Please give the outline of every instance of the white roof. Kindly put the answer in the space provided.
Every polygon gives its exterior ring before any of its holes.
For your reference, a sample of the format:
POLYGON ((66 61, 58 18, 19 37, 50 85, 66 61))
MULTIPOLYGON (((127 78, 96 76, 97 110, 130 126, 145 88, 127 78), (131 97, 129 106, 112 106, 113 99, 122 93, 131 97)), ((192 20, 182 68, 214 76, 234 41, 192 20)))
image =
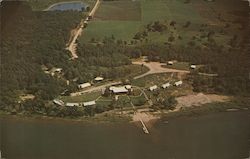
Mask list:
POLYGON ((54 99, 53 102, 56 104, 61 106, 65 104, 64 103, 63 101, 58 99, 54 99))
POLYGON ((194 69, 195 67, 196 69, 196 65, 191 65, 190 67, 194 69))
POLYGON ((91 86, 91 84, 89 83, 82 83, 84 84, 79 84, 78 87, 81 88, 85 88, 91 86))
POLYGON ((110 87, 110 90, 114 92, 112 93, 127 93, 128 91, 124 86, 122 87, 110 87))
POLYGON ((161 86, 164 88, 166 88, 170 86, 170 83, 166 83, 161 86))
POLYGON ((59 71, 58 72, 62 71, 62 68, 56 68, 55 71, 59 71))
POLYGON ((105 79, 102 77, 97 77, 93 80, 97 81, 101 81, 105 79))
POLYGON ((131 89, 133 87, 130 85, 125 85, 126 90, 127 89, 131 89))
POLYGON ((153 85, 155 86, 152 86, 148 89, 151 91, 155 90, 156 88, 157 90, 157 85, 153 85))
POLYGON ((177 81, 179 82, 175 82, 175 86, 176 84, 177 86, 182 84, 184 82, 181 81, 177 81))
POLYGON ((175 62, 171 61, 168 61, 168 64, 173 64, 175 62))
POLYGON ((66 106, 71 107, 76 106, 80 106, 80 104, 78 103, 66 103, 66 106))
POLYGON ((86 106, 92 106, 96 104, 96 102, 94 101, 90 101, 88 102, 84 102, 83 105, 86 106))

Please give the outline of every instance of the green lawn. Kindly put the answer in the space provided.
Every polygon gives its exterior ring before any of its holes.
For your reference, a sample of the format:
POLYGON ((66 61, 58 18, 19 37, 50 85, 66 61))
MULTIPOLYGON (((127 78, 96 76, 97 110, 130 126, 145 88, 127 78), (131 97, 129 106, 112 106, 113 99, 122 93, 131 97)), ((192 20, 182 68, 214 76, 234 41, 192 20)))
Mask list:
POLYGON ((96 100, 100 95, 101 97, 101 92, 95 92, 91 93, 87 93, 79 96, 73 96, 75 97, 71 96, 63 96, 59 98, 65 102, 84 102, 96 100))
POLYGON ((105 37, 111 37, 112 35, 117 39, 127 40, 131 40, 139 29, 141 24, 140 22, 134 21, 94 21, 90 23, 89 23, 88 27, 85 30, 83 36, 81 36, 80 41, 88 42, 93 38, 97 40, 98 41, 103 41, 101 40, 105 37))
POLYGON ((172 65, 167 65, 163 67, 165 67, 174 69, 183 70, 190 70, 190 64, 187 62, 176 62, 172 65))
POLYGON ((170 78, 171 74, 169 73, 163 73, 161 74, 154 74, 143 77, 139 79, 134 80, 132 81, 132 85, 133 85, 141 87, 149 88, 150 86, 157 85, 160 87, 163 84, 168 82, 173 79, 170 78))
POLYGON ((132 103, 136 106, 141 106, 145 104, 146 102, 146 100, 143 94, 142 96, 136 97, 131 97, 131 99, 132 103))

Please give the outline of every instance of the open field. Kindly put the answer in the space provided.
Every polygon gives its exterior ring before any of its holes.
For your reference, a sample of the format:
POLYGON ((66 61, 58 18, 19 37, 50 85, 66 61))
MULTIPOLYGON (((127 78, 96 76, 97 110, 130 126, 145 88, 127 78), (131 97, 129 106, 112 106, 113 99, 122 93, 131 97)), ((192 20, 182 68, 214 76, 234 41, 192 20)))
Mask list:
POLYGON ((210 3, 203 0, 196 0, 189 3, 184 3, 184 0, 168 0, 170 1, 162 0, 142 0, 133 2, 128 0, 122 0, 124 1, 108 2, 102 2, 95 18, 93 22, 90 23, 86 30, 85 34, 81 37, 80 41, 88 42, 93 38, 100 42, 102 42, 103 37, 109 37, 113 36, 117 39, 125 40, 129 43, 133 38, 136 33, 145 31, 149 34, 143 39, 138 40, 137 42, 142 43, 148 42, 153 43, 169 43, 173 45, 189 45, 192 41, 192 45, 203 47, 210 40, 206 37, 209 32, 214 32, 212 39, 217 43, 227 46, 229 40, 233 37, 232 32, 240 34, 240 24, 234 23, 233 21, 237 20, 238 16, 233 11, 233 2, 230 0, 229 5, 225 5, 225 0, 220 0, 210 3), (146 27, 146 26, 155 22, 158 21, 166 26, 166 30, 161 32, 155 31, 147 31, 146 27), (169 25, 171 22, 175 22, 174 26, 169 25), (230 23, 230 27, 226 28, 227 23, 230 23), (174 38, 174 40, 169 41, 169 38, 174 38))
POLYGON ((73 96, 75 97, 71 96, 61 96, 60 99, 65 102, 86 102, 96 100, 100 95, 101 97, 101 92, 92 92, 90 93, 86 93, 82 95, 78 96, 73 96))
POLYGON ((113 35, 116 39, 127 40, 131 40, 140 27, 141 23, 136 21, 110 21, 107 20, 103 21, 95 21, 91 22, 85 30, 84 35, 80 37, 80 41, 88 42, 93 38, 98 41, 103 41, 101 40, 105 37, 110 37, 113 35))
POLYGON ((125 0, 121 1, 103 1, 101 5, 100 9, 98 9, 95 16, 95 20, 108 20, 108 21, 112 20, 123 21, 140 21, 141 19, 141 8, 140 1, 132 1, 125 0))

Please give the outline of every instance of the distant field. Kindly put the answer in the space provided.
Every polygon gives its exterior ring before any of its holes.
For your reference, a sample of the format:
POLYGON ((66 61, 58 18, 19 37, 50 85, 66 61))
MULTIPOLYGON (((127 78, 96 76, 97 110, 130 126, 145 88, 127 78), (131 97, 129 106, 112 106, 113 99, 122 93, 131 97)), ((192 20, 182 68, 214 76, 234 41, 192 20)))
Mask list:
POLYGON ((117 39, 125 40, 129 43, 133 38, 136 33, 146 30, 146 25, 158 21, 166 25, 167 29, 162 32, 149 32, 147 37, 137 41, 140 43, 148 42, 153 43, 163 43, 175 45, 187 45, 192 41, 197 46, 202 46, 208 42, 207 36, 209 32, 213 31, 215 34, 212 39, 219 44, 227 45, 229 41, 232 37, 231 33, 239 34, 240 24, 232 23, 233 19, 237 20, 236 14, 240 14, 239 11, 235 13, 233 12, 234 0, 225 1, 227 0, 218 0, 214 2, 207 2, 203 0, 194 0, 189 3, 184 3, 186 0, 140 0, 136 1, 126 0, 120 0, 122 1, 102 2, 93 21, 90 23, 80 41, 87 42, 94 38, 101 42, 104 37, 111 37, 112 35, 117 39), (225 20, 231 21, 230 27, 224 28, 227 22, 218 18, 221 14, 225 20), (174 22, 173 21, 177 23, 173 26, 170 26, 170 22, 174 22), (173 37, 173 42, 168 40, 173 37), (188 23, 190 23, 187 27, 183 27, 188 23))
POLYGON ((109 20, 107 21, 116 20, 121 21, 125 20, 130 21, 140 21, 141 19, 141 8, 140 1, 134 1, 124 0, 122 1, 103 1, 100 7, 97 11, 95 17, 96 20, 109 20))
POLYGON ((91 40, 93 38, 97 39, 99 41, 103 41, 101 40, 105 37, 111 37, 112 35, 117 39, 128 40, 132 39, 134 35, 138 30, 139 29, 141 24, 140 22, 130 21, 94 21, 90 23, 86 29, 80 41, 84 41, 87 42, 91 40))

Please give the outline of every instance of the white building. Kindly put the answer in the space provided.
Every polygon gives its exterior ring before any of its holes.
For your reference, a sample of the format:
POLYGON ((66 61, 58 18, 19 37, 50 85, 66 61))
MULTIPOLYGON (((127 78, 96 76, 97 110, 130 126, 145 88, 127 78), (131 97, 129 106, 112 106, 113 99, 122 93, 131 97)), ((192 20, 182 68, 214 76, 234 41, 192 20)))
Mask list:
POLYGON ((96 105, 96 102, 94 101, 90 101, 88 102, 84 102, 83 105, 84 107, 88 106, 92 106, 96 105))
POLYGON ((168 64, 169 65, 173 65, 175 63, 172 61, 168 61, 167 65, 168 64))
POLYGON ((183 82, 181 81, 177 81, 179 82, 175 82, 174 86, 175 84, 175 86, 179 86, 183 84, 183 82))
POLYGON ((151 86, 149 89, 150 91, 154 91, 158 88, 157 85, 153 85, 155 86, 151 86))
POLYGON ((96 77, 94 80, 97 82, 103 81, 105 79, 102 77, 96 77))
POLYGON ((64 104, 64 102, 63 101, 58 99, 54 99, 53 102, 58 105, 61 106, 65 105, 64 104))
POLYGON ((196 69, 196 65, 191 65, 190 68, 192 69, 196 69))
POLYGON ((125 85, 125 87, 127 90, 131 90, 132 88, 132 86, 130 85, 125 85))
POLYGON ((55 68, 54 72, 62 73, 60 72, 62 72, 62 68, 55 68))
POLYGON ((124 87, 126 86, 119 87, 115 87, 113 86, 108 89, 113 92, 115 94, 124 93, 128 93, 128 90, 124 87))
POLYGON ((91 86, 91 84, 89 83, 82 83, 84 84, 79 84, 78 87, 79 89, 83 89, 91 86))
POLYGON ((166 83, 162 85, 162 88, 165 89, 171 86, 170 83, 166 83))
POLYGON ((75 106, 80 107, 80 104, 78 103, 66 103, 66 106, 69 107, 74 107, 75 106))

